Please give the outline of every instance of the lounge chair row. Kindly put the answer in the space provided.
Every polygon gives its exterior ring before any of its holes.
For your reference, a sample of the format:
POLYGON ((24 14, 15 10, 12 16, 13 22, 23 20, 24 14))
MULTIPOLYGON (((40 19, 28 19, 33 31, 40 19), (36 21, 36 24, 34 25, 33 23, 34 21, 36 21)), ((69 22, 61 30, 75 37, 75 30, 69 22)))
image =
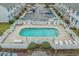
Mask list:
POLYGON ((17 56, 17 53, 13 52, 0 52, 0 56, 17 56))
POLYGON ((58 45, 77 45, 79 43, 76 41, 68 40, 60 41, 62 40, 57 41, 59 40, 53 40, 53 44, 58 45))

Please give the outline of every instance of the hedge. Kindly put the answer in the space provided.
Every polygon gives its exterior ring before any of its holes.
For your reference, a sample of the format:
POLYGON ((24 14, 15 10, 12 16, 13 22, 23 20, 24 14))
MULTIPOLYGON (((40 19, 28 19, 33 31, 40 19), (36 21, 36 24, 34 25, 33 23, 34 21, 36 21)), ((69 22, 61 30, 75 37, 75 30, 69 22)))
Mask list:
POLYGON ((36 44, 32 42, 32 43, 29 44, 28 49, 32 49, 31 50, 36 48, 38 46, 36 44))
POLYGON ((42 48, 46 49, 50 49, 51 47, 49 43, 48 42, 44 42, 41 44, 42 48))

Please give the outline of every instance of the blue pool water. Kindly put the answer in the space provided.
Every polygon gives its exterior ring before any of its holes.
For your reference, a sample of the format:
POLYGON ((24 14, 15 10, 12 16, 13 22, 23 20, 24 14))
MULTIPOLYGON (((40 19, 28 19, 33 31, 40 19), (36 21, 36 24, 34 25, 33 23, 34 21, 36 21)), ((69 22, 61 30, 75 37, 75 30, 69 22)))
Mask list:
POLYGON ((21 29, 21 30, 19 34, 24 37, 47 37, 45 36, 49 37, 47 36, 53 37, 57 37, 59 34, 58 30, 54 28, 25 28, 21 29))

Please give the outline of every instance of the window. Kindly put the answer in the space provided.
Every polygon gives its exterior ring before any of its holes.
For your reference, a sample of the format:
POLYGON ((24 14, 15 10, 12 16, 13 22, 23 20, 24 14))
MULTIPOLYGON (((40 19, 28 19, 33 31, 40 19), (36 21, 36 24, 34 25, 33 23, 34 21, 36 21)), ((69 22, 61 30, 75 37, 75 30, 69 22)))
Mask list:
POLYGON ((72 21, 73 23, 74 19, 72 16, 72 21))
POLYGON ((13 17, 13 13, 11 13, 10 15, 11 19, 13 17))
POLYGON ((11 19, 12 17, 11 13, 9 16, 8 14, 8 18, 11 19))
POLYGON ((79 12, 78 11, 76 15, 79 16, 79 12))
POLYGON ((10 11, 10 8, 7 8, 8 12, 10 11))
POLYGON ((74 22, 75 26, 78 22, 78 20, 73 17, 72 18, 72 22, 74 22))
POLYGON ((10 7, 10 12, 12 9, 12 7, 10 7))
POLYGON ((9 20, 11 18, 9 14, 8 16, 9 20))
POLYGON ((78 22, 78 21, 77 19, 75 22, 75 26, 78 22))
POLYGON ((75 13, 75 10, 73 10, 72 13, 75 13))
POLYGON ((14 11, 14 15, 16 15, 16 11, 14 11))

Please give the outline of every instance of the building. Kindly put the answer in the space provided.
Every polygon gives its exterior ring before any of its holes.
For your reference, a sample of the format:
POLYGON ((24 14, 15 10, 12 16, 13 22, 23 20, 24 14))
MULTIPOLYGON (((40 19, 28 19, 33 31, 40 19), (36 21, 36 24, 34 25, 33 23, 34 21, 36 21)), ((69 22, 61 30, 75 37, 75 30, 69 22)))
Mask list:
POLYGON ((29 4, 21 3, 0 3, 0 9, 1 7, 0 12, 1 16, 0 14, 1 17, 0 18, 1 19, 0 22, 8 22, 10 20, 15 18, 16 17, 17 18, 23 14, 28 8, 30 8, 31 5, 33 5, 33 4, 29 4))
MULTIPOLYGON (((79 19, 78 14, 79 16, 79 10, 75 10, 75 7, 74 9, 75 6, 75 4, 63 4, 60 3, 58 4, 59 3, 55 4, 55 8, 56 6, 58 10, 64 17, 66 21, 68 19, 69 20, 71 25, 74 27, 79 28, 79 19), (73 5, 74 5, 74 7, 72 7, 73 5)), ((78 9, 77 7, 76 9, 78 9)))
POLYGON ((8 22, 9 20, 8 16, 7 18, 8 13, 7 9, 3 6, 0 5, 0 22, 8 22))

